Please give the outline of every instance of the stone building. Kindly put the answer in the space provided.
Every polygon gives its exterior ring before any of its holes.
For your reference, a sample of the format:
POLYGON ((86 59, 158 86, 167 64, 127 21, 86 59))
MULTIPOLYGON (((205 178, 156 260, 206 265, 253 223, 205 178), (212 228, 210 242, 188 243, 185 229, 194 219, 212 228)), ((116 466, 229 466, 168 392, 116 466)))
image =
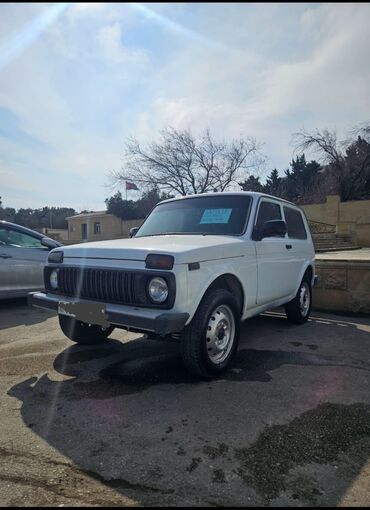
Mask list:
POLYGON ((97 241, 129 237, 129 230, 133 227, 139 226, 143 223, 144 219, 128 220, 123 220, 105 211, 96 211, 98 212, 82 213, 66 218, 68 225, 68 242, 71 243, 97 241))

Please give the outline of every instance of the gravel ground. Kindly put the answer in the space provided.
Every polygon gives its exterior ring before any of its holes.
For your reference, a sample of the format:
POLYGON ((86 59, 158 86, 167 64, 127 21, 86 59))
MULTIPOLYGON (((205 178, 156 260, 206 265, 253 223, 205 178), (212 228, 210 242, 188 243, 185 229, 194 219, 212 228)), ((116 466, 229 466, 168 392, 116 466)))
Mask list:
POLYGON ((192 378, 182 366, 176 344, 154 341, 116 329, 106 343, 98 347, 78 347, 61 334, 56 316, 45 311, 28 308, 24 299, 0 303, 0 375, 1 393, 0 478, 0 505, 5 506, 170 506, 368 506, 370 499, 370 319, 340 316, 313 312, 311 321, 303 326, 289 325, 280 310, 264 314, 244 323, 239 351, 231 369, 220 379, 204 382, 192 378))

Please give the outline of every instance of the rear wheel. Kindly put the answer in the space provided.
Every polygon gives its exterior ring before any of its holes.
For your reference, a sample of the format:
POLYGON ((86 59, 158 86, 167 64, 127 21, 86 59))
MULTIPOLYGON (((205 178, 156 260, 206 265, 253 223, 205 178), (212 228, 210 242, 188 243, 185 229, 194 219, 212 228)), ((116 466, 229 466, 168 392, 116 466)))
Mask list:
POLYGON ((64 334, 71 340, 77 343, 87 345, 92 345, 102 343, 112 332, 114 328, 113 326, 105 329, 97 325, 92 325, 76 320, 75 318, 60 314, 59 317, 59 324, 64 334))
POLYGON ((312 299, 312 289, 310 281, 304 278, 301 283, 295 298, 286 305, 285 308, 288 321, 295 324, 301 324, 305 323, 308 319, 310 314, 312 299))
POLYGON ((181 340, 181 350, 184 363, 188 370, 195 375, 208 378, 221 373, 227 369, 236 351, 239 338, 240 320, 239 306, 235 298, 230 292, 223 289, 218 289, 211 292, 204 297, 190 324, 184 330, 181 340))

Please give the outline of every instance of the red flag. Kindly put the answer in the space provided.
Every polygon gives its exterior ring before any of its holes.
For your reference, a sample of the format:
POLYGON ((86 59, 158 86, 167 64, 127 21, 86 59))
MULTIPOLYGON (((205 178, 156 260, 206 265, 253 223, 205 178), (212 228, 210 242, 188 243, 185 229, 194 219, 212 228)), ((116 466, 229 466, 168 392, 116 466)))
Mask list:
POLYGON ((139 190, 135 183, 127 182, 126 180, 126 190, 139 190))

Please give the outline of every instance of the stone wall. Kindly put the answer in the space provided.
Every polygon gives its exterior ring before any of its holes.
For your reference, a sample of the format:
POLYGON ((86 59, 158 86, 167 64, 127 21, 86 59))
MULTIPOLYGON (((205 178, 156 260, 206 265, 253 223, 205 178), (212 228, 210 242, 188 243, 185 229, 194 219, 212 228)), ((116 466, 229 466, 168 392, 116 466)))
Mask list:
POLYGON ((64 243, 67 239, 68 241, 68 229, 57 229, 45 227, 41 228, 41 233, 45 234, 45 235, 62 243, 64 243))
POLYGON ((355 313, 370 314, 370 256, 368 260, 356 261, 316 260, 316 269, 315 271, 318 276, 318 281, 313 290, 313 307, 322 310, 337 312, 350 312, 355 313))
POLYGON ((370 200, 342 202, 340 202, 340 197, 336 195, 327 196, 326 202, 322 204, 310 204, 301 206, 309 220, 332 224, 336 226, 336 233, 341 234, 350 235, 354 244, 361 247, 370 247, 370 200))

